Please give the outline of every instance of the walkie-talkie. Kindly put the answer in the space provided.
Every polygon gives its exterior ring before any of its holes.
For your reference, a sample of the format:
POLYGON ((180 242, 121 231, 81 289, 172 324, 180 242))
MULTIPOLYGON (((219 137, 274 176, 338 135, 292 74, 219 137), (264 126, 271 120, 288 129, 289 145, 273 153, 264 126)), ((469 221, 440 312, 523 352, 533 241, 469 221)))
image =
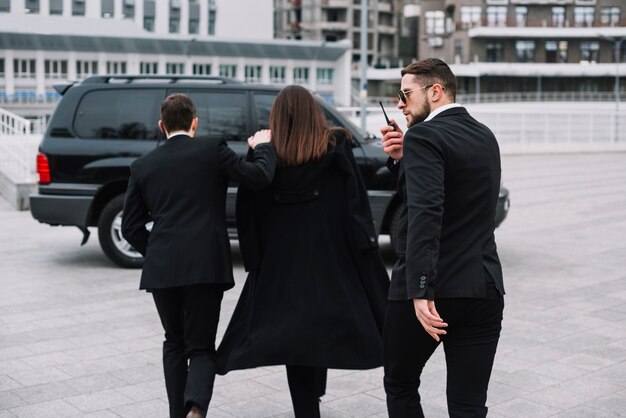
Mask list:
POLYGON ((392 127, 395 131, 395 125, 394 123, 390 121, 381 101, 379 101, 379 104, 383 112, 384 116, 386 120, 387 125, 392 127))

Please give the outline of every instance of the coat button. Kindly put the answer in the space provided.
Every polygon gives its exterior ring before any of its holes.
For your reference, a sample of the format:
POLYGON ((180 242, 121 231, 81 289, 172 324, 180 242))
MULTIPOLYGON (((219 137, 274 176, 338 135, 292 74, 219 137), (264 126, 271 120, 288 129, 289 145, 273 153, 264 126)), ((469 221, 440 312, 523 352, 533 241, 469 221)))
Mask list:
POLYGON ((376 240, 374 236, 370 236, 370 242, 375 242, 376 240))
POLYGON ((313 194, 314 196, 318 196, 319 195, 319 191, 320 190, 317 189, 313 190, 313 194))

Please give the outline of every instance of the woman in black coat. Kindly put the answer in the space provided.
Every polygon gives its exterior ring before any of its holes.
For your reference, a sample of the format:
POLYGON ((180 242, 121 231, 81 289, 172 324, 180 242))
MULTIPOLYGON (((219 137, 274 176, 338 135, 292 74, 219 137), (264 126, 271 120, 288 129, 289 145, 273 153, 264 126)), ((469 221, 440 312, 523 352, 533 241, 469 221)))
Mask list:
POLYGON ((379 252, 366 190, 353 155, 348 131, 327 129, 322 111, 308 91, 300 86, 287 86, 277 97, 270 116, 271 137, 280 160, 271 186, 255 193, 240 185, 237 201, 237 222, 240 246, 245 267, 249 275, 218 351, 218 373, 223 374, 233 370, 275 365, 286 365, 288 381, 296 417, 319 417, 319 378, 327 368, 350 369, 371 369, 382 365, 382 333, 389 279, 379 252))

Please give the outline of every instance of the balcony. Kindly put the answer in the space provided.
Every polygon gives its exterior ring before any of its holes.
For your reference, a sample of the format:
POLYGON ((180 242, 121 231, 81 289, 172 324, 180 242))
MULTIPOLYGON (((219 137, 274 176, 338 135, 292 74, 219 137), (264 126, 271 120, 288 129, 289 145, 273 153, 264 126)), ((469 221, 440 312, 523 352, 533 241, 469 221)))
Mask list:
POLYGON ((351 1, 349 0, 322 0, 321 3, 322 8, 347 8, 351 6, 351 1))
MULTIPOLYGON (((609 37, 626 37, 626 18, 620 25, 620 27, 611 27, 602 25, 583 27, 567 27, 551 26, 550 22, 540 21, 529 21, 526 26, 517 26, 514 21, 508 21, 506 26, 476 26, 468 29, 463 27, 461 22, 456 22, 456 30, 468 30, 468 34, 470 38, 518 38, 537 39, 548 38, 571 39, 582 39, 597 38, 602 36, 609 37)), ((483 24, 487 22, 480 22, 483 24)))
POLYGON ((393 8, 391 3, 387 3, 381 2, 379 1, 377 4, 377 8, 378 12, 394 13, 393 12, 393 8))
POLYGON ((329 22, 318 22, 312 25, 317 29, 331 31, 348 31, 350 27, 348 22, 335 21, 331 21, 329 22))

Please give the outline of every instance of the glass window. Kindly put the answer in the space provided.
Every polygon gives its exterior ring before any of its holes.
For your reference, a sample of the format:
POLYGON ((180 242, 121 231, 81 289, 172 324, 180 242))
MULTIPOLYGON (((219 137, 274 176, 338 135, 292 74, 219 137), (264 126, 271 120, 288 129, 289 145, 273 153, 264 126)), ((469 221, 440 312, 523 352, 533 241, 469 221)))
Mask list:
POLYGON ((184 63, 166 63, 166 74, 171 75, 184 74, 184 63))
POLYGON ((159 132, 157 125, 160 110, 160 104, 164 97, 163 90, 107 90, 105 91, 92 91, 86 94, 80 102, 75 116, 74 127, 79 137, 87 139, 103 139, 157 140, 159 132))
POLYGON ((333 80, 334 70, 331 68, 318 68, 317 71, 317 83, 321 85, 331 85, 333 84, 333 80))
POLYGON ((516 25, 518 27, 525 27, 527 24, 528 8, 524 6, 517 6, 519 7, 515 7, 515 11, 516 25))
POLYGON ((199 122, 196 136, 200 138, 223 138, 229 141, 239 141, 244 142, 252 133, 247 126, 248 116, 247 102, 245 93, 225 92, 206 92, 192 91, 190 92, 181 92, 188 95, 192 100, 196 106, 199 122))
POLYGON ((193 64, 192 69, 192 73, 195 75, 211 75, 211 64, 193 64))
POLYGON ((557 27, 563 27, 565 23, 565 8, 560 6, 558 7, 552 7, 552 26, 557 27))
POLYGON ((507 6, 489 6, 486 8, 487 20, 487 25, 491 27, 499 27, 506 26, 507 12, 507 6))
POLYGON ((245 81, 249 83, 261 83, 262 79, 262 66, 260 65, 246 65, 245 68, 245 81))
POLYGON ((40 1, 38 0, 26 0, 25 3, 25 10, 24 8, 25 13, 30 14, 39 14, 40 8, 40 1))
POLYGON ((486 47, 486 58, 487 62, 504 62, 504 50, 502 42, 487 42, 486 47))
POLYGON ((189 20, 188 33, 191 34, 198 34, 199 32, 199 23, 198 19, 191 19, 189 20))
POLYGON ((169 33, 179 33, 180 29, 180 19, 177 17, 171 17, 169 21, 169 33))
POLYGON ((293 69, 293 78, 294 83, 299 84, 308 84, 309 80, 309 68, 307 67, 298 67, 293 69))
POLYGON ((158 63, 156 62, 140 62, 140 74, 158 74, 158 63))
POLYGON ((258 126, 257 129, 269 129, 269 119, 272 107, 276 97, 275 95, 261 94, 254 94, 254 100, 255 104, 257 113, 257 122, 258 126))
POLYGON ((594 7, 584 6, 586 7, 574 7, 574 16, 575 26, 580 27, 591 27, 593 24, 595 11, 594 7))
POLYGON ((225 77, 236 78, 237 66, 232 64, 220 64, 219 69, 219 75, 223 77, 225 77))
POLYGON ((546 63, 566 63, 568 54, 568 41, 546 41, 545 43, 546 63))
POLYGON ((107 61, 106 64, 106 69, 107 74, 114 75, 121 75, 126 74, 126 62, 122 61, 107 61))
POLYGON ((605 26, 618 26, 620 21, 621 9, 617 6, 612 6, 608 7, 602 7, 600 11, 600 16, 601 24, 605 26))
POLYGON ((580 44, 580 57, 581 61, 596 62, 598 61, 599 47, 599 41, 582 41, 580 44))
POLYGON ((154 17, 145 16, 144 19, 144 28, 145 30, 150 32, 154 32, 155 28, 154 27, 154 17))
POLYGON ((114 0, 101 0, 101 16, 104 18, 112 18, 114 15, 114 0))
POLYGON ((0 58, 0 77, 2 77, 2 79, 5 75, 5 69, 4 58, 0 58))
POLYGON ((98 73, 98 61, 94 61, 76 60, 76 72, 78 78, 82 78, 93 75, 98 73))
POLYGON ((50 0, 49 3, 49 14, 52 15, 62 15, 63 13, 63 0, 50 0))
POLYGON ((72 3, 72 15, 75 16, 84 16, 85 14, 85 0, 73 0, 72 3))
POLYGON ((15 78, 35 78, 35 71, 36 73, 35 64, 35 59, 14 59, 14 74, 15 78))
POLYGON ((0 0, 0 13, 3 12, 7 12, 7 13, 11 11, 11 0, 0 0))
POLYGON ((482 14, 481 6, 461 6, 460 12, 461 16, 461 23, 463 28, 465 29, 480 25, 481 19, 481 12, 482 14))
POLYGON ((208 34, 210 35, 214 35, 215 33, 216 11, 216 7, 215 0, 209 0, 208 5, 208 34))
POLYGON ((528 40, 521 40, 515 42, 516 49, 517 62, 534 62, 535 42, 528 40))
POLYGON ((440 35, 445 33, 445 16, 443 11, 425 11, 426 34, 431 35, 440 35))
POLYGON ((286 81, 286 67, 282 66, 270 66, 269 70, 270 72, 270 82, 273 83, 280 84, 284 84, 286 81))
POLYGON ((135 0, 124 0, 123 3, 123 17, 129 19, 133 19, 135 15, 135 0))
POLYGON ((45 78, 50 79, 67 79, 67 60, 44 60, 44 70, 45 78))

